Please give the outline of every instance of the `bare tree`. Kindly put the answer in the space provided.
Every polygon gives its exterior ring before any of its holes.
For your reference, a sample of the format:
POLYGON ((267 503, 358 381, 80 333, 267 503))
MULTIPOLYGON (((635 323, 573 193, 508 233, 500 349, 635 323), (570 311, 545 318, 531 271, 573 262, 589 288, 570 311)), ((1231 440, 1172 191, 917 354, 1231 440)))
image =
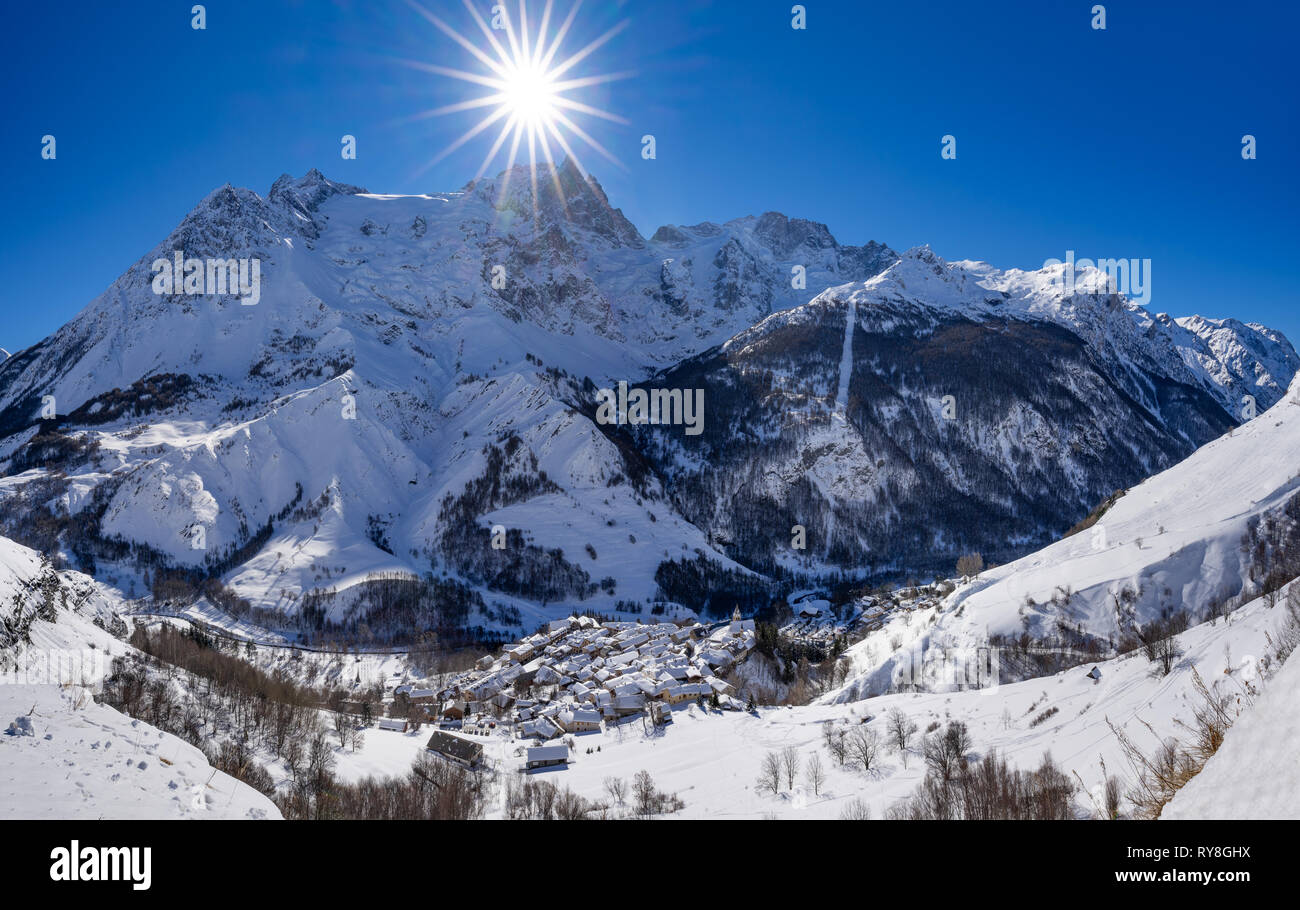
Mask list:
POLYGON ((637 814, 642 818, 648 818, 653 817, 657 793, 652 779, 648 771, 643 769, 636 774, 633 783, 632 788, 637 814))
POLYGON ((1282 593, 1281 586, 1266 583, 1263 593, 1263 597, 1266 605, 1269 609, 1275 608, 1281 600, 1282 593))
POLYGON ((965 724, 954 720, 942 734, 936 733, 925 738, 923 746, 923 754, 930 773, 942 782, 947 782, 964 774, 967 765, 966 754, 971 750, 971 740, 965 724))
POLYGON ((1150 661, 1158 665, 1161 676, 1167 676, 1184 652, 1179 644, 1177 636, 1189 627, 1189 619, 1186 613, 1168 613, 1158 619, 1150 622, 1138 630, 1137 634, 1146 655, 1150 661))
POLYGON ((781 761, 776 752, 767 752, 761 765, 758 787, 760 791, 766 790, 775 795, 780 791, 781 773, 781 761))
POLYGON ((1277 630, 1275 635, 1266 633, 1277 666, 1283 664, 1300 645, 1300 580, 1291 585, 1286 598, 1283 619, 1277 630))
POLYGON ((977 576, 984 570, 984 562, 981 554, 977 553, 972 553, 963 556, 958 559, 956 567, 956 571, 957 575, 964 578, 977 576))
POLYGON ((887 716, 887 724, 892 745, 899 751, 905 769, 907 766, 907 750, 913 736, 918 728, 900 708, 893 708, 887 716))
POLYGON ((856 763, 860 763, 865 771, 870 771, 875 763, 880 751, 880 740, 875 731, 863 725, 857 727, 849 734, 847 743, 848 753, 856 763))
POLYGON ((797 747, 793 746, 788 746, 783 749, 780 757, 782 769, 786 778, 787 784, 787 788, 793 789, 795 779, 799 771, 800 761, 799 753, 797 747))
POLYGON ((340 749, 347 745, 353 725, 353 721, 350 715, 340 707, 336 708, 332 716, 333 726, 333 730, 339 738, 340 749))
POLYGON ((604 781, 604 787, 606 791, 615 804, 620 805, 624 803, 627 793, 627 783, 624 779, 615 777, 607 777, 604 781))
POLYGON ((829 752, 839 765, 844 765, 847 754, 847 730, 841 725, 832 724, 828 722, 823 725, 823 736, 825 744, 829 752))
POLYGON ((593 807, 587 800, 566 787, 556 794, 554 805, 555 818, 565 820, 582 820, 593 807))
POLYGON ((814 751, 810 755, 805 768, 805 775, 808 786, 812 788, 815 796, 820 795, 820 787, 825 783, 825 772, 818 754, 814 751))
POLYGON ((871 816, 870 810, 868 804, 862 798, 855 798, 847 804, 841 812, 839 816, 841 820, 870 820, 871 816))

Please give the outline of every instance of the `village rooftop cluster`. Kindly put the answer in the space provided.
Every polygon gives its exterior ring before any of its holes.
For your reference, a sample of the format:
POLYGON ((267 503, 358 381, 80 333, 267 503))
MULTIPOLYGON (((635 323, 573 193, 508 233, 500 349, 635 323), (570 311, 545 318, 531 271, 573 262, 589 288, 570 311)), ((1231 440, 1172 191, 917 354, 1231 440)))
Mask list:
MULTIPOLYGON (((755 624, 735 612, 730 622, 711 631, 698 622, 650 624, 598 620, 588 616, 555 620, 541 631, 480 660, 475 668, 439 691, 400 685, 396 692, 435 711, 442 726, 482 735, 498 730, 541 742, 566 734, 589 733, 640 716, 659 726, 671 721, 672 706, 691 701, 712 703, 721 708, 739 709, 733 685, 721 677, 755 647, 755 624)), ((442 732, 433 736, 428 747, 448 758, 470 765, 482 752, 459 747, 454 741, 471 742, 442 732)))

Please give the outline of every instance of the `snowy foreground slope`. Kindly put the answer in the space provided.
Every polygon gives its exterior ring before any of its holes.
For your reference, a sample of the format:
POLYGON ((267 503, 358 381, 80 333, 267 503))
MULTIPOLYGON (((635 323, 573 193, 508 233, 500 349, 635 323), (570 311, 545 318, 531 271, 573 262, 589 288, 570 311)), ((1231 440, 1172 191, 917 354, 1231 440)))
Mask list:
POLYGON ((1254 706, 1241 717, 1228 732, 1220 749, 1163 810, 1161 819, 1292 819, 1300 817, 1300 661, 1292 659, 1286 663, 1254 706))
MULTIPOLYGON (((1123 728, 1144 748, 1157 744, 1142 722, 1164 737, 1180 733, 1176 719, 1190 720, 1195 701, 1193 669, 1220 694, 1235 695, 1258 683, 1257 659, 1268 651, 1265 633, 1274 631, 1279 615, 1257 600, 1233 614, 1230 620, 1195 627, 1180 637, 1186 654, 1167 678, 1152 676, 1152 665, 1140 655, 1100 662, 1098 682, 1087 676, 1093 665, 997 688, 944 693, 896 694, 851 703, 761 708, 756 713, 705 711, 694 705, 674 712, 674 722, 659 735, 646 735, 639 720, 576 737, 569 768, 532 774, 596 801, 609 801, 603 787, 606 777, 632 778, 639 770, 648 770, 660 790, 677 794, 685 803, 681 818, 835 818, 855 799, 865 800, 876 819, 913 791, 924 776, 924 762, 914 749, 905 766, 896 750, 883 749, 878 766, 869 773, 851 766, 837 766, 822 743, 823 725, 867 723, 886 740, 885 717, 892 708, 902 709, 923 732, 929 724, 960 720, 969 725, 976 757, 996 750, 1020 767, 1033 767, 1048 751, 1067 774, 1077 773, 1087 788, 1075 797, 1081 816, 1092 812, 1092 792, 1103 783, 1102 761, 1111 775, 1125 771, 1122 752, 1106 721, 1123 728), (815 752, 828 775, 817 795, 799 772, 793 789, 783 785, 777 796, 759 790, 756 784, 765 753, 795 746, 804 767, 815 752), (1054 710, 1047 719, 1034 725, 1035 717, 1054 710)), ((428 740, 428 730, 417 734, 370 731, 360 751, 337 753, 339 777, 354 780, 366 775, 403 774, 428 740)), ((485 745, 485 753, 504 774, 519 774, 521 742, 502 736, 464 736, 485 745)))
MULTIPOLYGON (((131 649, 107 630, 114 626, 113 600, 86 577, 67 572, 57 578, 71 606, 56 605, 53 621, 36 618, 21 640, 0 648, 0 818, 279 818, 279 810, 258 791, 211 768, 201 751, 172 736, 93 701, 90 689, 102 678, 112 657, 131 649)), ((31 590, 44 571, 37 553, 0 537, 0 620, 11 621, 15 615, 14 596, 26 597, 28 610, 38 598, 31 590)))
POLYGON ((92 701, 89 691, 76 687, 0 685, 0 722, 20 728, 18 732, 0 733, 0 817, 30 819, 173 819, 264 819, 281 817, 275 805, 258 791, 210 767, 202 752, 179 739, 92 701))
POLYGON ((847 686, 831 699, 849 701, 889 690, 913 653, 934 648, 970 649, 985 646, 992 635, 1018 636, 1025 632, 1038 642, 1053 641, 1063 624, 1110 650, 1127 633, 1169 611, 1187 613, 1194 624, 1208 617, 1217 604, 1254 597, 1262 580, 1258 548, 1247 545, 1247 536, 1276 517, 1287 528, 1286 509, 1295 514, 1300 493, 1300 380, 1295 380, 1283 400, 1245 425, 1206 445, 1179 464, 1128 490, 1092 527, 1009 564, 983 572, 977 580, 960 587, 935 610, 922 616, 899 618, 848 651, 855 668, 847 686), (902 651, 882 644, 888 639, 902 644, 902 651))

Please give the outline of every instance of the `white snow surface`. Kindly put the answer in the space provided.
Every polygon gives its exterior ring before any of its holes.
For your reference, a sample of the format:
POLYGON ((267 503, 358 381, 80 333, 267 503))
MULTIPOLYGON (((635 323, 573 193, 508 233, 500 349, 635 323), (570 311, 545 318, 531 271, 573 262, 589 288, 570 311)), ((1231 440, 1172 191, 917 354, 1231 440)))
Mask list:
POLYGON ((201 751, 171 735, 94 702, 87 690, 77 687, 0 685, 0 727, 27 717, 31 735, 0 734, 0 817, 15 819, 200 819, 280 819, 276 806, 261 793, 210 767, 201 751))
MULTIPOLYGON (((58 609, 56 621, 35 620, 27 642, 0 661, 0 818, 102 818, 125 819, 182 818, 280 818, 279 810, 261 793, 211 768, 200 750, 175 737, 93 701, 91 690, 82 685, 95 685, 112 657, 132 650, 93 621, 108 621, 120 602, 84 575, 63 572, 60 579, 68 590, 87 594, 79 609, 58 609), (65 672, 73 679, 49 679, 65 672), (11 726, 22 734, 3 732, 11 726)), ((38 553, 0 537, 0 616, 13 609, 11 598, 41 572, 38 553)))
POLYGON ((1300 661, 1293 656, 1269 683, 1259 700, 1229 729, 1220 748, 1198 775, 1185 785, 1162 812, 1161 819, 1292 819, 1300 817, 1300 707, 1300 661))

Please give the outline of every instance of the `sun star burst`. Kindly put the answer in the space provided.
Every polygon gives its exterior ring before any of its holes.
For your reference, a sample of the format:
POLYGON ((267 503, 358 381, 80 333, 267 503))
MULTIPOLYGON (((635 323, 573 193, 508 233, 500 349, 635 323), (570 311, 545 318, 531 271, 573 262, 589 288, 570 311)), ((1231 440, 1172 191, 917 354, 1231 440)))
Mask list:
POLYGON ((481 69, 475 72, 415 61, 402 61, 411 67, 488 89, 485 94, 416 115, 417 119, 475 111, 486 111, 478 121, 424 166, 424 171, 483 134, 494 137, 474 179, 479 179, 505 150, 507 177, 523 154, 536 187, 538 163, 545 162, 558 185, 554 159, 562 152, 585 176, 587 172, 573 146, 573 137, 619 168, 625 167, 577 121, 585 116, 626 124, 623 118, 580 100, 582 90, 629 77, 631 73, 617 72, 580 76, 573 71, 628 25, 624 20, 569 56, 559 53, 583 2, 575 1, 560 24, 551 31, 554 0, 547 0, 536 28, 530 26, 527 0, 517 0, 517 19, 511 16, 507 0, 503 0, 490 25, 470 0, 462 0, 486 42, 477 45, 414 0, 407 1, 419 14, 473 57, 481 69))

